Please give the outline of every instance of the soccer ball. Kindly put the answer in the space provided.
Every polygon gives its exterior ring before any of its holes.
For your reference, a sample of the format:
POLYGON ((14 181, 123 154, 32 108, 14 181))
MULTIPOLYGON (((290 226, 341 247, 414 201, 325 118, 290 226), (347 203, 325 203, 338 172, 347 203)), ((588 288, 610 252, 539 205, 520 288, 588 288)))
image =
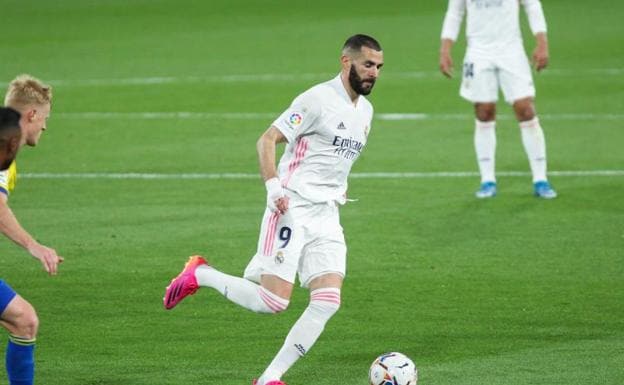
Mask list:
POLYGON ((394 352, 390 352, 382 355, 375 359, 370 368, 369 373, 369 377, 370 385, 416 385, 418 372, 412 360, 402 353, 394 352))

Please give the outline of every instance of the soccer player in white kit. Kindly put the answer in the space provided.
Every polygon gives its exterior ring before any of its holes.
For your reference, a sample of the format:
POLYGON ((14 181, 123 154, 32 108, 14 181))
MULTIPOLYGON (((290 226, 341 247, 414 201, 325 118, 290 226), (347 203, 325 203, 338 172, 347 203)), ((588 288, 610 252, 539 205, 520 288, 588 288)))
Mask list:
POLYGON ((546 150, 544 134, 536 114, 534 102, 535 91, 529 62, 524 50, 519 23, 519 6, 523 6, 537 43, 532 58, 536 71, 541 71, 548 64, 548 47, 544 14, 539 0, 449 0, 441 34, 440 71, 448 77, 452 77, 451 49, 458 36, 463 16, 467 14, 466 30, 467 40, 467 50, 464 58, 463 73, 460 95, 475 105, 476 121, 474 141, 481 178, 481 185, 475 196, 479 198, 488 198, 496 196, 495 159, 496 138, 495 133, 496 103, 500 86, 506 101, 512 105, 521 130, 522 141, 529 160, 533 180, 534 192, 537 197, 551 199, 557 196, 546 178, 546 150))
POLYGON ((298 359, 306 354, 321 334, 327 322, 341 305, 341 288, 346 269, 346 247, 342 228, 339 221, 339 206, 346 202, 347 180, 352 166, 365 146, 370 129, 373 113, 372 105, 364 96, 371 92, 383 64, 382 48, 374 38, 364 35, 354 35, 344 43, 341 58, 341 73, 332 80, 316 85, 295 98, 290 107, 279 116, 257 142, 260 170, 267 189, 267 206, 262 223, 257 251, 247 267, 243 278, 227 275, 213 268, 200 256, 191 257, 184 269, 167 288, 164 299, 165 308, 171 309, 187 296, 196 292, 199 287, 210 287, 217 290, 231 301, 247 309, 261 313, 279 313, 288 307, 296 275, 302 287, 310 289, 309 305, 290 331, 282 347, 260 378, 252 383, 259 385, 279 385, 283 375, 298 359), (276 170, 276 144, 288 142, 276 170))

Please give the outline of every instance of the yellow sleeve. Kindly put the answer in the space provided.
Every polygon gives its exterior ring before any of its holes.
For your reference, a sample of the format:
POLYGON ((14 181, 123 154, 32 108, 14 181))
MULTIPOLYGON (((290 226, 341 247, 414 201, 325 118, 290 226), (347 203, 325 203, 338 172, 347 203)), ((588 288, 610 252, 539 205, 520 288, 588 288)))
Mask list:
POLYGON ((16 161, 13 161, 8 169, 0 171, 0 193, 5 193, 3 194, 9 195, 11 191, 15 188, 17 173, 16 161))

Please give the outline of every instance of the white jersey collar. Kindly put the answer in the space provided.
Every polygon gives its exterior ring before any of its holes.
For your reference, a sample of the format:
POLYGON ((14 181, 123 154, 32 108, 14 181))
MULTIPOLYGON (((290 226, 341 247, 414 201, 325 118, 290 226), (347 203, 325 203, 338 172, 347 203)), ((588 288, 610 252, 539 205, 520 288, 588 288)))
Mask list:
POLYGON ((352 106, 356 107, 359 102, 361 94, 358 98, 355 103, 352 101, 342 81, 341 77, 341 73, 339 73, 335 78, 329 81, 330 84, 347 103, 352 106))

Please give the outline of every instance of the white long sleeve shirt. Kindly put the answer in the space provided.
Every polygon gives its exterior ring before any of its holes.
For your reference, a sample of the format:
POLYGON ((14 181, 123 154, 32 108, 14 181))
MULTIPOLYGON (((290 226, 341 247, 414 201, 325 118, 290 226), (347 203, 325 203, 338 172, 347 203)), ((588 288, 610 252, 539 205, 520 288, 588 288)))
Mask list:
POLYGON ((546 31, 546 24, 540 0, 449 0, 448 7, 444 21, 441 35, 442 39, 457 40, 464 14, 467 14, 466 23, 466 31, 468 50, 474 53, 487 56, 495 56, 504 54, 512 50, 522 49, 522 40, 519 22, 519 5, 521 4, 526 12, 531 30, 535 34, 546 31))

